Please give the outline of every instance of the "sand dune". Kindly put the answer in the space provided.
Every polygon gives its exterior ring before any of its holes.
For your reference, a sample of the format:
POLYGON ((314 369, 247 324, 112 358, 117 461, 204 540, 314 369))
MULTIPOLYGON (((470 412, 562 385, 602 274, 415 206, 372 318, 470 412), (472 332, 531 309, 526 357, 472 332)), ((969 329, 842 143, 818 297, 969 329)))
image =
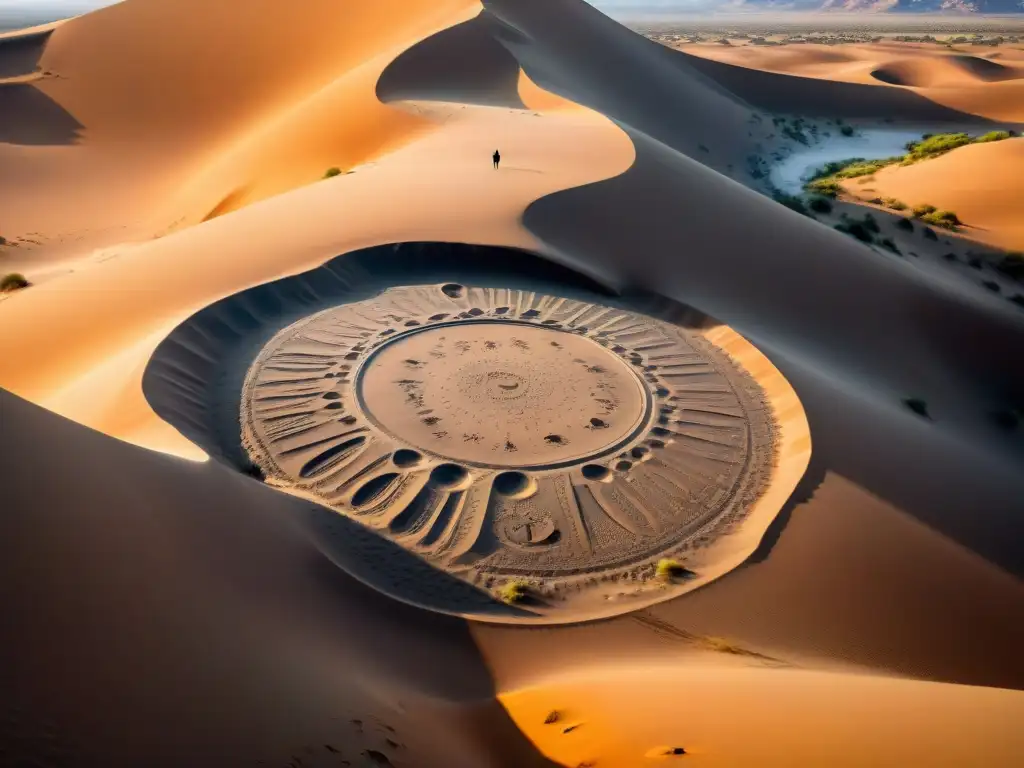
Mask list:
MULTIPOLYGON (((1020 201, 1024 192, 1020 171, 1024 166, 1024 139, 1013 139, 1003 142, 963 147, 933 161, 907 166, 893 166, 878 173, 872 185, 878 195, 900 199, 912 206, 928 204, 956 212, 968 225, 964 232, 968 238, 1010 250, 1024 250, 1024 223, 1020 215, 1020 201)), ((856 184, 846 187, 858 195, 856 184)))
MULTIPOLYGON (((752 190, 744 165, 772 133, 770 112, 979 127, 1022 118, 1017 59, 937 58, 881 47, 757 51, 757 62, 670 51, 627 31, 580 0, 406 0, 248 4, 130 0, 36 35, 0 39, 0 97, 0 264, 37 282, 0 300, 0 430, 5 478, 1 606, 11 621, 0 645, 12 690, 3 739, 10 755, 82 765, 366 764, 405 767, 635 765, 680 757, 703 765, 886 764, 1012 765, 1021 747, 1017 723, 1024 680, 1024 560, 1019 543, 1020 443, 991 417, 1020 407, 1024 323, 1018 307, 937 273, 881 254, 752 190), (682 562, 663 579, 655 569, 665 553, 682 562), (905 398, 925 400, 930 419, 906 408, 905 398)), ((1001 185, 928 201, 953 207, 980 230, 1012 232, 1018 140, 959 149, 937 160, 878 173, 877 186, 907 199, 982 166, 1001 185)))

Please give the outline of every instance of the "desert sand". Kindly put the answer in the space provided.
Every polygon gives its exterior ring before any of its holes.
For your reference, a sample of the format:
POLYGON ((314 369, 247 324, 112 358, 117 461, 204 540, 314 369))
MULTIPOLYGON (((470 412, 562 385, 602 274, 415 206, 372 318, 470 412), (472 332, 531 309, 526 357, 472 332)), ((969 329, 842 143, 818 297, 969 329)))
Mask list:
POLYGON ((4 487, 0 567, 3 667, 10 670, 0 744, 14 760, 59 765, 389 765, 403 767, 718 765, 1014 765, 1022 750, 1024 607, 1019 414, 1024 407, 1024 311, 1008 299, 1021 285, 1002 275, 998 294, 981 286, 966 250, 1016 243, 1019 139, 961 148, 935 160, 876 174, 877 187, 958 207, 971 227, 931 242, 918 227, 898 241, 906 256, 886 255, 830 227, 841 213, 871 211, 851 189, 829 217, 803 217, 769 198, 749 159, 782 151, 773 116, 983 132, 1024 119, 1023 63, 1008 52, 995 67, 903 48, 779 51, 670 50, 630 32, 580 0, 401 0, 297 3, 132 0, 0 41, 0 273, 21 272, 31 285, 0 295, 0 436, 4 487), (950 179, 980 166, 992 172, 973 194, 950 179))

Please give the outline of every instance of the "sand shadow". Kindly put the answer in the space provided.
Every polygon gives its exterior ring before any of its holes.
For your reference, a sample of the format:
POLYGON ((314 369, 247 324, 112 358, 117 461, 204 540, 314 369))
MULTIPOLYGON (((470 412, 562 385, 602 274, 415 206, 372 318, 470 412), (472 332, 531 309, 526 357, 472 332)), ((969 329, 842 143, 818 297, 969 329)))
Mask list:
POLYGON ((32 33, 4 38, 0 38, 0 79, 12 78, 35 73, 53 30, 48 30, 43 32, 32 33))
POLYGON ((492 35, 492 22, 484 12, 474 18, 444 30, 419 42, 395 58, 381 74, 376 87, 377 98, 385 103, 401 100, 447 101, 460 103, 526 109, 518 93, 519 63, 492 35), (465 62, 474 62, 468 67, 465 62))
POLYGON ((30 146, 70 145, 76 143, 84 126, 59 104, 42 91, 32 85, 23 83, 11 84, 0 84, 0 143, 30 146))

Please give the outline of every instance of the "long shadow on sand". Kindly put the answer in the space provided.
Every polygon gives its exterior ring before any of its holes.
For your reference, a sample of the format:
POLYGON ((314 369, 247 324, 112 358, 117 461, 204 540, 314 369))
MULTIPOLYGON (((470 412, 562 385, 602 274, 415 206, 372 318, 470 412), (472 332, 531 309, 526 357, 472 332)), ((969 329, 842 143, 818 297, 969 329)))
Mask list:
POLYGON ((83 127, 69 112, 30 82, 1 82, 6 79, 23 77, 35 73, 50 38, 51 31, 0 39, 0 143, 33 146, 65 145, 75 143, 83 127))
POLYGON ((28 83, 0 84, 0 143, 33 146, 69 145, 76 143, 83 126, 65 109, 41 90, 28 83))
MULTIPOLYGON (((493 683, 464 621, 398 603, 359 583, 323 557, 297 522, 323 513, 214 462, 193 463, 142 450, 84 428, 0 390, 0 452, 4 457, 4 500, 0 521, 0 612, 17 620, 0 633, 5 695, 4 754, 16 764, 198 766, 286 764, 294 749, 331 744, 354 761, 366 746, 348 725, 351 719, 383 716, 401 732, 415 734, 425 750, 411 756, 415 765, 459 765, 485 743, 495 765, 551 767, 521 735, 496 700, 493 683), (443 703, 430 715, 430 701, 443 703), (49 479, 59 467, 60 482, 49 479)), ((368 545, 359 538, 338 544, 347 551, 368 545)), ((360 536, 342 522, 336 537, 360 536)), ((379 558, 404 555, 377 547, 379 558)))

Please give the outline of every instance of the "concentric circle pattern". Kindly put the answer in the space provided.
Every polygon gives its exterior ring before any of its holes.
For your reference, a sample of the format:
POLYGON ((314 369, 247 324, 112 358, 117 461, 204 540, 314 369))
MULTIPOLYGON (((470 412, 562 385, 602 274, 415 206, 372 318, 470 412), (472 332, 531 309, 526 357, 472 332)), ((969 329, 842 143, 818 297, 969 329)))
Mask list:
POLYGON ((763 489, 773 462, 773 417, 757 384, 726 355, 697 333, 618 308, 524 291, 447 285, 394 287, 371 299, 338 306, 288 326, 269 342, 248 372, 242 404, 243 441, 253 460, 277 483, 302 490, 388 536, 438 566, 486 589, 514 578, 528 578, 551 603, 610 581, 645 583, 661 557, 681 558, 712 542, 744 517, 763 489))

